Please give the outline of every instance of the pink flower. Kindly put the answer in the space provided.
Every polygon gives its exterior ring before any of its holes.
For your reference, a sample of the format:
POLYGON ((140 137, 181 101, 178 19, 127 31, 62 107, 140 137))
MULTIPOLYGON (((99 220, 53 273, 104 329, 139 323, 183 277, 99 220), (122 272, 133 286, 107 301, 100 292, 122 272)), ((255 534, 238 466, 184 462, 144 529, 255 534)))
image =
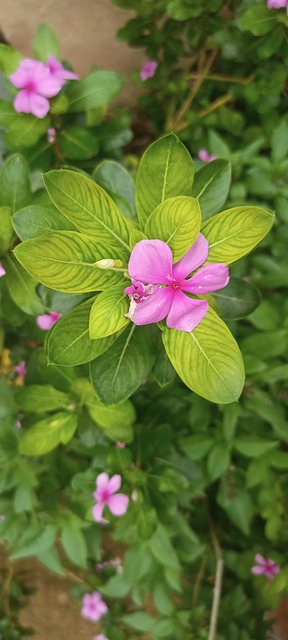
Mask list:
POLYGON ((24 379, 26 374, 26 362, 23 360, 22 360, 14 367, 14 371, 18 374, 19 378, 24 379))
POLYGON ((68 70, 64 68, 60 61, 52 55, 48 57, 46 65, 48 67, 51 77, 56 79, 60 82, 62 87, 64 85, 66 80, 78 80, 79 78, 75 73, 68 70))
POLYGON ((160 240, 143 240, 137 243, 132 251, 128 265, 128 272, 133 284, 124 290, 130 297, 130 309, 126 315, 137 325, 142 325, 160 322, 167 316, 166 326, 190 333, 201 321, 208 311, 208 301, 189 297, 185 293, 196 295, 203 295, 222 288, 226 286, 229 280, 229 271, 227 266, 223 263, 207 265, 198 270, 191 278, 186 279, 189 274, 197 269, 208 259, 208 241, 200 233, 197 239, 183 257, 173 265, 173 258, 172 251, 166 243, 160 240))
POLYGON ((103 519, 102 515, 105 504, 114 516, 120 516, 126 513, 130 499, 124 494, 115 492, 121 487, 121 476, 117 474, 109 478, 108 474, 104 472, 99 475, 96 481, 96 490, 93 494, 93 496, 97 502, 93 509, 93 513, 94 519, 98 522, 105 523, 109 521, 103 519))
POLYGON ((94 640, 108 640, 108 638, 102 634, 99 634, 95 636, 91 639, 94 640))
POLYGON ((140 73, 141 81, 145 81, 149 78, 154 76, 158 66, 158 63, 155 61, 149 61, 145 63, 144 63, 143 67, 140 73))
POLYGON ((102 599, 100 592, 95 592, 91 594, 84 594, 82 602, 83 606, 82 607, 81 613, 83 617, 94 622, 98 621, 108 610, 106 603, 102 599))
POLYGON ((51 328, 57 321, 62 315, 61 313, 57 313, 51 311, 46 314, 40 315, 36 317, 36 322, 40 329, 47 331, 51 329, 51 328))
POLYGON ((126 447, 125 443, 119 442, 117 442, 115 446, 118 448, 124 448, 126 447))
POLYGON ((268 579, 273 580, 280 571, 280 567, 271 559, 265 559, 261 554, 256 554, 255 557, 256 565, 252 567, 251 571, 254 575, 258 575, 262 574, 266 576, 268 579))
POLYGON ((0 263, 0 278, 4 276, 5 274, 6 276, 6 271, 2 265, 1 261, 0 263))
POLYGON ((14 107, 17 112, 31 113, 41 119, 47 115, 50 106, 48 99, 58 94, 61 89, 63 83, 57 78, 52 76, 48 68, 42 62, 27 58, 22 59, 17 70, 10 76, 10 80, 15 87, 20 90, 17 94, 14 100, 14 107))
POLYGON ((200 149, 198 153, 198 156, 201 161, 207 163, 205 162, 210 162, 216 159, 218 157, 215 155, 207 153, 209 152, 205 149, 200 149))
POLYGON ((53 143, 55 140, 56 135, 56 131, 55 128, 52 127, 47 129, 47 140, 49 143, 53 143))
POLYGON ((287 0, 267 0, 267 5, 268 9, 276 9, 283 8, 287 6, 287 0))

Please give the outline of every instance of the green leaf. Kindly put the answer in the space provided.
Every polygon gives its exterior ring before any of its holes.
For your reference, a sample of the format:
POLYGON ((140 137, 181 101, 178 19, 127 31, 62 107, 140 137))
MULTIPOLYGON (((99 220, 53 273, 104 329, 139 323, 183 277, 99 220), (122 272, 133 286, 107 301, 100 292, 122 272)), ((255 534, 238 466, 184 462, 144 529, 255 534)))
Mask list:
POLYGON ((15 72, 21 60, 24 56, 13 48, 7 45, 0 43, 0 69, 6 77, 15 72))
POLYGON ((152 630, 154 638, 156 639, 161 638, 171 637, 173 633, 174 637, 175 637, 175 633, 178 627, 178 626, 177 622, 172 619, 167 618, 157 621, 152 630))
POLYGON ((49 56, 53 56, 60 60, 61 53, 60 50, 60 46, 55 33, 48 25, 44 24, 40 24, 37 29, 34 36, 33 43, 33 50, 35 57, 45 63, 46 63, 49 56))
POLYGON ((54 543, 56 537, 57 529, 52 525, 46 525, 45 527, 41 525, 36 525, 32 526, 30 525, 28 529, 24 530, 24 533, 20 539, 15 550, 10 556, 12 560, 14 560, 39 554, 50 548, 54 543))
POLYGON ((128 398, 146 378, 154 362, 153 346, 151 343, 150 332, 148 327, 129 326, 125 331, 115 342, 110 349, 90 364, 90 372, 91 380, 96 392, 105 404, 115 404, 128 398))
POLYGON ((136 418, 136 413, 133 405, 129 400, 113 405, 105 405, 98 400, 94 394, 94 399, 85 403, 92 418, 101 428, 110 439, 117 442, 131 442, 133 439, 133 432, 132 425, 136 418))
POLYGON ((169 358, 181 379, 192 391, 213 402, 226 404, 238 400, 244 384, 244 367, 241 354, 237 344, 228 328, 211 308, 204 318, 196 328, 191 333, 165 328, 163 332, 163 342, 169 358))
POLYGON ((249 8, 240 18, 239 22, 239 26, 242 31, 250 31, 256 36, 260 36, 264 35, 273 29, 276 24, 276 16, 274 11, 269 10, 266 6, 261 5, 257 5, 249 8))
POLYGON ((127 170, 119 163, 112 160, 105 160, 99 165, 98 165, 93 174, 93 179, 110 195, 117 205, 122 214, 126 217, 136 221, 137 219, 135 208, 135 187, 133 179, 127 170))
POLYGON ((253 438, 238 438, 233 441, 233 446, 237 451, 245 456, 250 457, 256 457, 260 456, 264 454, 272 449, 275 449, 278 445, 278 441, 266 441, 268 440, 253 438))
POLYGON ((72 563, 84 569, 88 568, 87 567, 87 547, 86 543, 85 538, 81 530, 77 527, 69 525, 62 528, 61 541, 65 552, 72 563))
POLYGON ((95 299, 94 296, 68 313, 55 324, 49 334, 47 342, 47 351, 49 364, 71 366, 77 365, 89 362, 104 353, 113 343, 119 334, 114 335, 98 340, 91 340, 89 333, 89 320, 91 308, 95 299))
POLYGON ((206 221, 202 226, 201 231, 209 243, 209 254, 207 263, 222 262, 229 264, 234 262, 251 251, 265 236, 271 228, 275 218, 274 214, 267 210, 262 208, 250 206, 242 206, 226 210, 206 221))
POLYGON ((160 343, 160 347, 157 352, 156 359, 155 363, 153 367, 152 372, 157 382, 160 387, 164 387, 172 381, 175 377, 175 372, 174 368, 171 364, 162 343, 160 343))
POLYGON ((53 230, 72 230, 77 231, 76 227, 55 208, 53 206, 31 205, 16 212, 13 217, 13 224, 16 232, 20 239, 23 241, 35 238, 45 234, 53 230))
POLYGON ((188 457, 195 461, 200 460, 204 458, 213 445, 214 439, 204 434, 196 434, 191 436, 185 437, 180 439, 178 443, 181 449, 185 452, 188 457))
POLYGON ((63 170, 59 171, 52 171, 44 175, 44 181, 49 195, 53 203, 59 210, 64 215, 76 226, 79 231, 91 236, 103 244, 108 244, 117 248, 122 245, 129 253, 129 241, 132 228, 128 221, 121 215, 113 201, 102 188, 95 184, 95 182, 83 175, 74 171, 63 170))
POLYGON ((123 84, 122 76, 117 73, 111 71, 95 70, 79 82, 71 83, 67 90, 67 96, 69 99, 70 105, 69 110, 73 112, 87 111, 103 105, 119 94, 122 88, 123 84))
POLYGON ((135 612, 122 616, 121 621, 130 627, 139 631, 147 632, 151 631, 155 623, 155 619, 148 614, 144 612, 138 611, 140 612, 135 612))
POLYGON ((178 558, 172 545, 170 539, 169 535, 166 529, 159 523, 156 530, 153 534, 149 541, 149 548, 151 552, 158 562, 166 567, 176 570, 180 570, 180 564, 178 558))
POLYGON ((6 206, 1 206, 0 209, 0 255, 5 254, 9 248, 14 235, 14 231, 11 218, 11 208, 6 206))
POLYGON ((75 125, 67 125, 61 132, 59 136, 60 143, 65 157, 69 159, 82 160, 89 159, 98 154, 100 146, 97 137, 89 131, 75 125))
POLYGON ((93 339, 103 338, 112 334, 113 334, 122 329, 129 323, 129 319, 123 315, 129 311, 129 300, 127 294, 124 293, 123 283, 120 283, 104 291, 97 296, 91 309, 89 324, 90 337, 93 339))
MULTIPOLYGON (((6 131, 4 138, 8 148, 15 151, 21 147, 30 147, 37 143, 41 136, 45 134, 49 126, 50 120, 48 117, 41 119, 35 117, 35 116, 27 114, 21 114, 23 117, 15 117, 15 111, 14 114, 14 118, 11 122, 8 131, 6 131)), ((0 119, 1 121, 1 114, 0 119)))
POLYGON ((77 427, 77 419, 76 415, 69 412, 59 412, 44 419, 36 423, 28 430, 23 435, 20 442, 20 453, 24 455, 33 456, 38 456, 43 455, 51 451, 61 443, 66 444, 73 436, 77 427))
POLYGON ((118 282, 123 278, 123 273, 99 268, 95 264, 98 260, 119 258, 119 251, 111 247, 100 245, 95 239, 76 232, 68 231, 55 231, 31 240, 26 241, 16 247, 14 252, 18 260, 28 272, 40 282, 46 286, 65 293, 80 293, 101 290, 118 282))
POLYGON ((277 161, 281 160, 287 156, 288 150, 288 127, 286 121, 283 119, 274 131, 271 140, 271 150, 272 160, 277 162, 277 161))
POLYGON ((153 600, 156 607, 159 612, 160 613, 165 616, 171 616, 175 610, 175 606, 174 604, 168 595, 167 590, 165 583, 161 582, 157 582, 153 590, 153 600))
POLYGON ((4 262, 4 266, 6 271, 5 283, 12 299, 18 307, 26 313, 35 315, 44 313, 44 307, 36 292, 37 283, 25 270, 17 261, 13 255, 14 254, 9 254, 7 258, 4 262))
POLYGON ((140 224, 143 228, 147 219, 154 209, 166 199, 178 196, 191 196, 194 174, 194 167, 192 158, 186 148, 174 134, 168 134, 151 145, 144 154, 140 162, 137 174, 136 185, 136 205, 140 224))
POLYGON ((67 408, 69 401, 69 397, 62 392, 48 385, 28 385, 16 392, 16 400, 20 408, 25 412, 38 413, 38 412, 42 413, 57 410, 55 409, 67 408))
POLYGON ((19 154, 12 154, 4 163, 0 172, 0 192, 1 206, 6 205, 11 207, 13 213, 24 206, 30 200, 31 196, 30 176, 29 165, 23 156, 19 154))
POLYGON ((209 218, 220 211, 226 200, 229 192, 231 180, 231 164, 226 160, 219 159, 207 164, 195 173, 192 195, 199 200, 203 221, 209 218))
POLYGON ((201 213, 198 201, 194 198, 186 196, 180 196, 167 199, 156 208, 149 217, 146 223, 144 231, 147 237, 153 239, 157 238, 167 243, 173 252, 173 261, 176 262, 188 251, 196 239, 199 233, 201 224, 201 213))
POLYGON ((212 447, 209 454, 207 462, 207 469, 211 482, 222 476, 227 469, 229 465, 230 459, 230 452, 225 442, 216 442, 212 447))
POLYGON ((46 550, 42 552, 37 554, 37 558, 39 559, 42 564, 55 573, 62 576, 65 575, 64 569, 59 558, 59 556, 55 547, 46 550))
POLYGON ((230 278, 229 282, 224 289, 213 292, 213 297, 216 301, 222 317, 223 319, 228 320, 236 319, 244 317, 252 313, 256 309, 260 302, 260 295, 258 291, 251 283, 239 278, 230 278))

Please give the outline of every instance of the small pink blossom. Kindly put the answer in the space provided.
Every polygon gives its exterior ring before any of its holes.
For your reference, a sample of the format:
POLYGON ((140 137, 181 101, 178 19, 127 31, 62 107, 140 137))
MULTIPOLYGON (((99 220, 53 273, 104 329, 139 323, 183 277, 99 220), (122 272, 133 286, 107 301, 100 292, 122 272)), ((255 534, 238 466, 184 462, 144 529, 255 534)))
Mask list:
POLYGON ((14 371, 18 374, 19 378, 24 379, 26 374, 26 362, 23 360, 22 360, 14 367, 14 371))
POLYGON ((200 149, 198 153, 198 156, 201 161, 207 163, 217 159, 217 156, 213 154, 209 154, 207 150, 205 149, 200 149))
POLYGON ((46 314, 40 315, 36 317, 36 322, 40 329, 47 331, 51 329, 51 328, 58 320, 62 315, 62 314, 51 311, 46 314))
POLYGON ((10 80, 15 87, 20 90, 17 94, 14 100, 14 107, 17 112, 30 113, 41 119, 45 117, 49 111, 50 105, 48 99, 58 94, 61 89, 63 83, 51 75, 49 69, 41 62, 33 59, 25 58, 20 63, 16 71, 10 76, 10 80))
POLYGON ((128 272, 133 284, 123 291, 128 294, 130 299, 130 309, 126 315, 137 325, 142 325, 160 322, 167 316, 166 324, 170 328, 174 328, 181 331, 190 332, 198 325, 207 313, 209 306, 207 300, 191 298, 184 294, 188 293, 198 297, 227 286, 229 279, 229 269, 225 263, 212 264, 199 268, 207 259, 209 250, 208 242, 203 235, 199 234, 196 240, 183 257, 173 265, 173 255, 169 246, 161 240, 143 240, 137 243, 132 251, 128 265, 128 272), (199 270, 190 279, 185 278, 197 269, 199 270))
POLYGON ((93 622, 97 622, 108 610, 106 603, 102 600, 102 596, 99 592, 95 592, 89 595, 88 593, 83 596, 81 613, 83 617, 93 622))
POLYGON ((62 87, 64 85, 66 80, 77 80, 80 78, 74 73, 69 70, 65 69, 61 62, 55 57, 51 55, 48 57, 46 65, 48 67, 51 77, 56 79, 60 82, 62 87))
POLYGON ((261 574, 265 575, 268 579, 273 580, 280 571, 280 567, 271 559, 267 559, 259 554, 255 554, 255 560, 257 564, 251 568, 251 572, 255 575, 261 575, 261 574))
POLYGON ((149 61, 145 63, 144 64, 140 73, 141 81, 145 81, 149 78, 153 77, 155 75, 158 65, 159 64, 155 61, 149 61))
POLYGON ((267 0, 267 5, 268 9, 278 9, 283 8, 287 6, 287 0, 267 0))
POLYGON ((56 132, 55 128, 52 127, 47 129, 47 139, 49 143, 54 143, 56 136, 56 132))
POLYGON ((4 276, 5 274, 6 276, 6 271, 3 266, 1 262, 0 263, 0 278, 4 276))
POLYGON ((95 636, 91 639, 94 640, 108 640, 108 638, 102 634, 99 634, 95 636))
POLYGON ((102 517, 104 506, 106 505, 114 516, 120 516, 126 513, 130 499, 124 494, 115 492, 121 487, 121 476, 117 474, 109 478, 108 474, 104 472, 97 477, 96 484, 96 491, 92 494, 97 503, 93 508, 93 515, 96 522, 105 523, 109 522, 102 517))
POLYGON ((126 444, 121 442, 117 442, 116 445, 117 448, 125 448, 126 446, 126 444))

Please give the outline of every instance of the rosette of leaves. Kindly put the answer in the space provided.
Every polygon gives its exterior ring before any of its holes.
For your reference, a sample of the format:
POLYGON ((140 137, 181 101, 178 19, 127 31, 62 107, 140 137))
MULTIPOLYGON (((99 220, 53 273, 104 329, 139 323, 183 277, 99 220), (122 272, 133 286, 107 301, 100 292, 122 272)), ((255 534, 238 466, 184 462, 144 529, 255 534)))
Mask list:
MULTIPOLYGON (((127 284, 127 267, 131 251, 137 242, 146 238, 164 240, 172 250, 175 259, 179 260, 193 243, 200 231, 210 243, 209 262, 224 262, 228 265, 250 252, 268 232, 273 223, 274 215, 263 208, 243 206, 216 213, 223 206, 229 187, 228 162, 215 160, 194 175, 193 162, 187 150, 174 134, 169 134, 149 147, 140 162, 136 183, 136 212, 123 215, 107 192, 85 175, 66 170, 49 172, 44 177, 47 191, 60 216, 58 230, 49 230, 43 235, 26 241, 16 247, 15 256, 32 277, 51 289, 70 294, 90 294, 85 302, 70 312, 53 327, 47 342, 48 362, 60 365, 72 365, 90 361, 90 373, 93 386, 101 401, 108 404, 113 404, 127 399, 147 377, 153 367, 163 376, 168 359, 180 377, 191 390, 211 401, 225 404, 237 400, 244 385, 244 367, 240 351, 232 334, 220 316, 220 310, 215 298, 209 295, 209 311, 197 327, 189 333, 167 328, 163 322, 157 331, 156 325, 137 327, 125 315, 129 307, 129 297, 123 292, 127 284), (74 230, 61 230, 62 216, 74 226, 74 230), (203 211, 205 222, 201 222, 200 207, 203 211)), ((237 295, 237 282, 230 298, 242 301, 242 314, 237 307, 236 318, 247 313, 245 288, 237 295)), ((252 311, 250 299, 248 311, 252 311)))

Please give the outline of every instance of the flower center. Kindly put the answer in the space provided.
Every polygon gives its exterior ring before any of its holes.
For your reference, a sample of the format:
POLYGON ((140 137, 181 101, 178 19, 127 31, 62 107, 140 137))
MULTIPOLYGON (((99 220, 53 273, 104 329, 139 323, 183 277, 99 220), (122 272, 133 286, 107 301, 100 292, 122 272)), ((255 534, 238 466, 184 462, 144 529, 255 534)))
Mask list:
POLYGON ((29 92, 29 93, 31 92, 35 92, 35 83, 33 81, 29 81, 25 86, 25 90, 29 92))
POLYGON ((176 290, 180 288, 181 288, 181 283, 179 283, 176 279, 171 276, 168 276, 169 284, 167 285, 169 289, 176 290))
POLYGON ((106 503, 109 501, 110 495, 110 494, 108 490, 103 490, 102 495, 102 501, 106 503))

